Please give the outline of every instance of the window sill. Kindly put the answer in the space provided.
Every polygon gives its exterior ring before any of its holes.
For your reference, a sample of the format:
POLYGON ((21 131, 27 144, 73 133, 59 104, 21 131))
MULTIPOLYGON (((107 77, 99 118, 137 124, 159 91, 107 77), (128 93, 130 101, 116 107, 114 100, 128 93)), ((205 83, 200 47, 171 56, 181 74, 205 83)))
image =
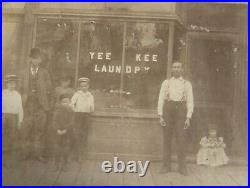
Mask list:
POLYGON ((99 117, 117 117, 134 118, 141 118, 154 119, 158 118, 157 112, 156 110, 140 109, 130 109, 112 108, 102 108, 104 109, 99 109, 95 111, 93 115, 99 117))
MULTIPOLYGON (((102 109, 98 109, 94 112, 93 116, 98 117, 115 117, 120 118, 140 118, 153 119, 157 119, 158 117, 157 110, 147 109, 130 109, 112 108, 100 108, 102 109)), ((195 104, 195 109, 203 108, 214 109, 225 109, 225 104, 213 104, 205 102, 198 102, 196 103, 195 104)))

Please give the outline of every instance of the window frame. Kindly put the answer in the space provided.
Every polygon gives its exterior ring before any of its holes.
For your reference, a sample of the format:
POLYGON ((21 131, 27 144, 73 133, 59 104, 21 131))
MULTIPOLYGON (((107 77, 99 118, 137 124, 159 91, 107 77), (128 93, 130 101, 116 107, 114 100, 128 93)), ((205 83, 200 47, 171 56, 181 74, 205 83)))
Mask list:
MULTIPOLYGON (((35 14, 35 20, 33 32, 32 47, 35 47, 36 41, 37 27, 38 19, 54 19, 69 20, 73 22, 78 23, 78 36, 76 58, 76 66, 75 64, 76 73, 75 71, 74 89, 76 89, 78 76, 78 69, 80 57, 80 45, 81 27, 81 23, 85 23, 94 20, 99 22, 99 21, 121 22, 124 28, 123 37, 127 36, 126 35, 126 28, 127 24, 131 22, 150 23, 160 23, 169 25, 169 32, 167 48, 168 49, 167 62, 166 78, 169 78, 171 74, 170 70, 172 64, 174 52, 174 35, 176 27, 182 27, 184 26, 179 24, 177 19, 171 19, 167 17, 163 19, 163 18, 159 19, 159 17, 154 18, 154 17, 148 18, 150 17, 144 18, 138 17, 138 18, 120 17, 114 18, 102 15, 100 16, 92 16, 94 17, 76 15, 78 16, 61 14, 59 15, 43 15, 35 14)), ((146 118, 157 118, 157 110, 147 109, 132 109, 110 108, 102 108, 94 113, 94 115, 101 116, 117 116, 122 117, 127 116, 125 117, 146 118)), ((124 55, 125 47, 125 42, 123 38, 123 47, 122 62, 122 66, 124 66, 125 54, 124 55)), ((123 70, 121 76, 121 88, 123 84, 123 70)))

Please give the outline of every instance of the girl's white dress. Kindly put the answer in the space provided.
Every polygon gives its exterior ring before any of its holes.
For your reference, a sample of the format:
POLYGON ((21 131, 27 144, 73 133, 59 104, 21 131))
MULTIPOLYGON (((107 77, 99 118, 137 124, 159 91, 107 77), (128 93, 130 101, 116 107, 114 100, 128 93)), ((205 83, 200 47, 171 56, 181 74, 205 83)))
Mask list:
POLYGON ((213 138, 203 137, 200 142, 201 147, 197 155, 197 164, 200 165, 215 166, 219 166, 227 164, 229 160, 224 150, 225 146, 225 144, 222 137, 217 138, 213 138))

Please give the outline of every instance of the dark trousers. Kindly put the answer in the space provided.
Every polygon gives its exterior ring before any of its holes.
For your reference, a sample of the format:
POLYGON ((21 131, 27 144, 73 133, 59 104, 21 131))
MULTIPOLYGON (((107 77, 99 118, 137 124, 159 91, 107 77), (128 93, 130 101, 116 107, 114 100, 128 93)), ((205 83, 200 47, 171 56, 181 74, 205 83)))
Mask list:
POLYGON ((186 164, 185 160, 186 154, 186 149, 187 145, 186 144, 187 130, 184 130, 184 128, 187 112, 186 107, 186 103, 182 102, 166 101, 164 106, 163 113, 163 117, 166 122, 166 126, 164 127, 163 128, 163 137, 164 141, 163 146, 163 163, 168 169, 171 166, 172 142, 173 137, 175 137, 176 143, 176 149, 178 158, 178 162, 179 168, 186 168, 186 164))
POLYGON ((31 158, 35 158, 43 156, 46 148, 45 147, 48 123, 48 115, 49 113, 43 109, 41 105, 39 103, 37 97, 33 96, 28 98, 27 103, 25 107, 25 113, 26 115, 24 121, 24 128, 23 132, 25 145, 24 144, 25 150, 25 154, 24 152, 25 157, 31 158))
POLYGON ((90 114, 88 113, 76 112, 75 114, 75 118, 74 135, 74 145, 76 150, 77 160, 79 160, 82 156, 84 151, 85 152, 86 152, 87 142, 88 131, 88 127, 90 123, 90 114))
POLYGON ((18 126, 18 115, 14 114, 9 114, 3 113, 2 116, 2 135, 3 141, 2 145, 3 151, 3 165, 14 165, 13 163, 16 161, 17 157, 17 147, 19 140, 18 141, 19 138, 17 126, 18 126))
POLYGON ((68 130, 67 133, 64 135, 58 135, 57 132, 54 138, 55 140, 55 164, 58 165, 59 165, 61 161, 62 161, 64 165, 66 165, 68 161, 69 150, 70 146, 70 138, 71 134, 68 130))

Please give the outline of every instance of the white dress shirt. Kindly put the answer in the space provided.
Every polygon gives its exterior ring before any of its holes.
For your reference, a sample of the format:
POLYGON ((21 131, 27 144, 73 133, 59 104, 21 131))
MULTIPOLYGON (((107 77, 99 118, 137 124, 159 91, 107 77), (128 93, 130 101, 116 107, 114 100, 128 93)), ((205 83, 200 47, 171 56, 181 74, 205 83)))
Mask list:
POLYGON ((15 90, 11 91, 7 89, 4 89, 2 92, 2 113, 17 114, 18 116, 18 120, 20 124, 23 120, 23 112, 22 99, 20 94, 16 91, 15 90))
POLYGON ((163 115, 163 108, 165 100, 170 101, 186 101, 187 111, 187 118, 191 118, 193 111, 194 106, 193 97, 192 85, 191 84, 189 81, 185 80, 182 77, 176 78, 173 77, 168 80, 164 80, 161 86, 158 103, 158 115, 163 115))
POLYGON ((30 70, 32 75, 35 76, 37 74, 39 67, 37 66, 35 67, 31 66, 30 70))
POLYGON ((74 111, 75 112, 83 112, 90 113, 94 111, 94 99, 93 95, 89 92, 84 92, 80 90, 76 91, 78 92, 75 92, 71 100, 71 104, 70 105, 74 111))

